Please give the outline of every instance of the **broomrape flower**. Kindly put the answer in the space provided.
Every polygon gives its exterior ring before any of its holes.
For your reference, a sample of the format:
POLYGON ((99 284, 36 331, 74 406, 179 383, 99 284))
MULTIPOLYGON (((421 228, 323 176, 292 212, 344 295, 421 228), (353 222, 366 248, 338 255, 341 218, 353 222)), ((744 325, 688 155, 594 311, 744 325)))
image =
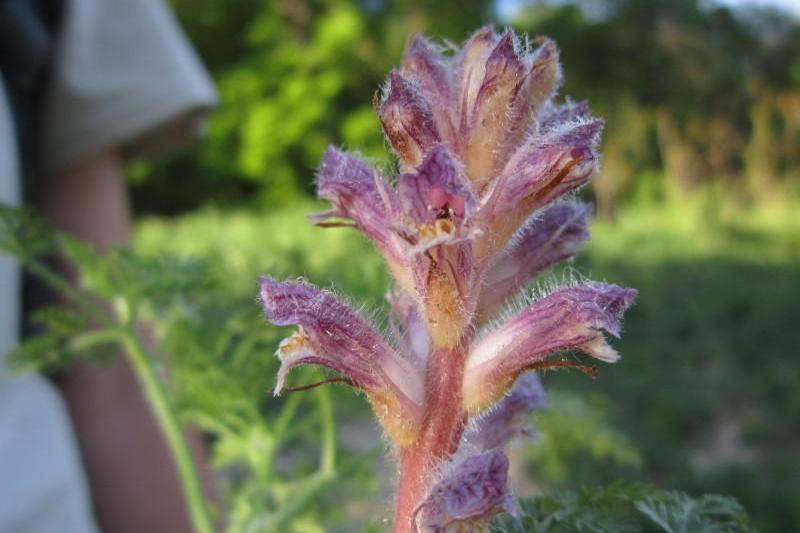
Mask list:
POLYGON ((606 341, 605 333, 619 336, 621 318, 637 291, 594 281, 561 288, 522 307, 497 326, 501 312, 539 273, 577 253, 587 238, 588 205, 565 198, 589 181, 598 167, 597 145, 603 124, 583 103, 553 101, 562 76, 555 43, 545 37, 529 43, 508 30, 499 35, 490 26, 474 33, 461 48, 449 54, 419 35, 410 43, 400 67, 392 72, 375 106, 388 141, 399 160, 400 173, 394 180, 355 156, 332 147, 325 153, 318 175, 318 194, 332 203, 331 210, 311 216, 319 226, 352 225, 370 239, 383 256, 395 282, 387 298, 391 307, 391 342, 375 330, 365 318, 331 294, 302 281, 260 280, 260 298, 267 318, 276 325, 298 325, 298 330, 280 345, 277 354, 281 362, 275 394, 281 393, 289 370, 304 363, 324 366, 342 375, 337 380, 364 391, 382 426, 397 448, 400 466, 394 531, 485 531, 493 513, 516 511, 506 483, 508 461, 500 449, 512 436, 531 432, 524 424, 525 415, 546 402, 535 369, 574 365, 590 373, 594 368, 563 359, 564 352, 580 352, 604 362, 616 362, 618 354, 606 341))

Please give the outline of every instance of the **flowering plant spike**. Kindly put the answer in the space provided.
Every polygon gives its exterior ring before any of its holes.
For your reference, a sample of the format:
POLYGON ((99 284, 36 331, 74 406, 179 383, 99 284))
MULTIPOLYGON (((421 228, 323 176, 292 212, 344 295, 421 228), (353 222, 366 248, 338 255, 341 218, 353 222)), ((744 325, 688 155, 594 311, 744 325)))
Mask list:
POLYGON ((608 363, 619 358, 604 334, 619 336, 622 316, 637 294, 633 289, 592 282, 569 285, 521 305, 518 295, 531 280, 554 264, 577 253, 587 238, 588 205, 566 198, 591 179, 598 166, 597 146, 603 125, 582 102, 553 103, 562 76, 556 46, 550 39, 523 40, 508 29, 500 35, 488 26, 474 33, 461 48, 449 53, 418 35, 409 46, 399 69, 393 70, 375 106, 387 138, 400 163, 400 174, 392 179, 357 157, 332 147, 325 153, 318 175, 318 194, 332 203, 331 210, 311 216, 319 226, 351 224, 369 238, 383 255, 396 284, 388 294, 392 318, 387 336, 380 334, 364 317, 331 294, 301 281, 282 282, 262 277, 259 296, 268 319, 277 325, 298 325, 298 331, 281 343, 277 353, 281 363, 275 394, 282 390, 289 370, 300 364, 322 365, 342 375, 334 379, 365 392, 384 430, 399 451, 399 477, 394 532, 485 531, 492 514, 516 510, 506 483, 508 463, 500 448, 513 435, 531 432, 524 424, 525 415, 546 402, 534 370, 571 365, 592 373, 593 368, 564 358, 565 352, 579 352, 608 363))

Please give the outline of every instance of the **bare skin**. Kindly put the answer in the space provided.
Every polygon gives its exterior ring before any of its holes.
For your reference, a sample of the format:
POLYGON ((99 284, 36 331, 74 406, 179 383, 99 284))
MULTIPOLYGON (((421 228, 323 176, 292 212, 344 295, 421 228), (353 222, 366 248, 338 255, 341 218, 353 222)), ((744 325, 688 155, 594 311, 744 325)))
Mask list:
MULTIPOLYGON (((105 365, 77 364, 57 381, 68 408, 89 482, 96 517, 101 530, 118 533, 162 532, 179 533, 192 531, 176 471, 168 449, 131 368, 122 356, 105 365)), ((117 245, 128 245, 131 237, 132 220, 121 157, 114 152, 106 152, 86 159, 68 168, 43 176, 40 181, 37 205, 46 218, 56 227, 94 246, 102 253, 117 245)), ((203 455, 202 442, 196 433, 189 437, 201 465, 203 455)), ((206 468, 203 473, 208 494, 212 483, 206 468)))

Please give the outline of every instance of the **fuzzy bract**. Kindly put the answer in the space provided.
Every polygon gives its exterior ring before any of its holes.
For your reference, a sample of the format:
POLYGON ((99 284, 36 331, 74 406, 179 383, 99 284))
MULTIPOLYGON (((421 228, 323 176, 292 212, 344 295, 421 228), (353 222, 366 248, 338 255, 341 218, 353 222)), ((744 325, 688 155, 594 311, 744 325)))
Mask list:
POLYGON ((435 533, 456 532, 472 532, 488 530, 488 519, 502 511, 516 513, 516 506, 507 486, 507 479, 509 463, 505 455, 498 451, 490 451, 485 453, 469 457, 459 462, 436 483, 431 488, 429 493, 416 509, 414 519, 419 530, 435 533))

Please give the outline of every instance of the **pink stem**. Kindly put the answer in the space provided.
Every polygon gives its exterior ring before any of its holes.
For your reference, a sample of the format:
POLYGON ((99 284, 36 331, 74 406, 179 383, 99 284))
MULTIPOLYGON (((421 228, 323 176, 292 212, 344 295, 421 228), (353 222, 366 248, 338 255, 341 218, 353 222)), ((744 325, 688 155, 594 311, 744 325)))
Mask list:
POLYGON ((415 443, 402 449, 400 459, 400 473, 394 529, 394 533, 416 533, 417 529, 413 522, 414 512, 428 491, 432 476, 457 450, 466 424, 466 414, 463 409, 462 392, 463 370, 466 352, 465 343, 448 349, 434 349, 429 358, 426 380, 425 410, 419 438, 415 443))

